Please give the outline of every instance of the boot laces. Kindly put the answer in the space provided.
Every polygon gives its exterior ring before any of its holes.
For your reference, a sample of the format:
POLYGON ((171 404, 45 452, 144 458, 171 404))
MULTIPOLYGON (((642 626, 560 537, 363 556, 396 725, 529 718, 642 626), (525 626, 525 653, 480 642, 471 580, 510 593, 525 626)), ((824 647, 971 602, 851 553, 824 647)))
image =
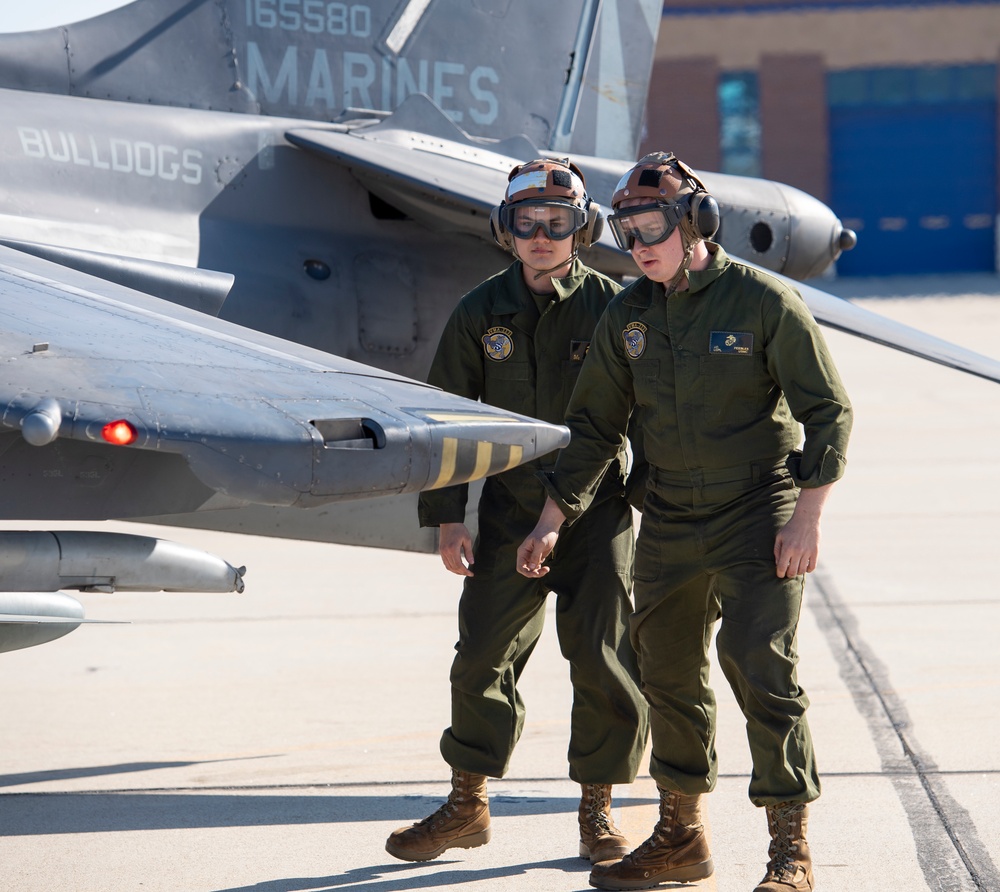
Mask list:
POLYGON ((801 807, 777 810, 774 815, 772 840, 768 870, 769 877, 779 880, 793 873, 793 841, 791 833, 793 816, 801 807))
POLYGON ((677 813, 680 805, 674 797, 661 798, 660 809, 660 818, 653 830, 652 834, 631 853, 624 858, 640 861, 644 855, 659 848, 663 844, 669 842, 669 833, 672 826, 677 823, 677 813))
POLYGON ((420 821, 417 826, 421 826, 432 825, 438 822, 449 820, 452 816, 454 807, 457 803, 450 796, 440 807, 431 814, 420 821))
POLYGON ((645 840, 631 853, 625 856, 625 859, 631 859, 635 861, 641 860, 647 853, 658 848, 665 840, 665 838, 658 824, 654 829, 650 837, 645 840))
POLYGON ((588 805, 586 815, 589 822, 598 835, 613 834, 617 832, 613 826, 607 810, 610 806, 610 796, 605 794, 604 788, 599 785, 589 785, 587 792, 588 805))
POLYGON ((437 822, 449 820, 453 816, 456 806, 469 799, 471 795, 468 786, 468 782, 463 779, 455 778, 453 782, 453 789, 444 803, 430 815, 420 821, 417 826, 431 825, 437 822))

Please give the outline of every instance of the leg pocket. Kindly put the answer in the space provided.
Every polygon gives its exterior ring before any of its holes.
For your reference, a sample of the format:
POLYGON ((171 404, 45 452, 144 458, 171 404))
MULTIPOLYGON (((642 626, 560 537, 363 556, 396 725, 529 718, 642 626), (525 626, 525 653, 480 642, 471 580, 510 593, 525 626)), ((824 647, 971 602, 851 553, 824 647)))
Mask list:
POLYGON ((645 532, 643 523, 640 528, 636 543, 636 549, 634 577, 636 581, 647 582, 653 582, 659 577, 661 564, 661 545, 656 536, 645 532))

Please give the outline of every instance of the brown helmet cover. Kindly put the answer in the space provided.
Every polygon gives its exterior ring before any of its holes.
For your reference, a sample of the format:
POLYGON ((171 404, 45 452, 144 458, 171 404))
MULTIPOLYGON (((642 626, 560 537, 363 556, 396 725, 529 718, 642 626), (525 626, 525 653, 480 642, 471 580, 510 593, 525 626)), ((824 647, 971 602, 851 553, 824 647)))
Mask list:
POLYGON ((644 199, 651 203, 655 202, 668 203, 673 202, 678 197, 704 188, 697 176, 671 152, 657 152, 645 155, 620 179, 612 197, 612 207, 616 208, 625 200, 644 199))
POLYGON ((500 205, 491 211, 490 220, 491 232, 496 243, 506 250, 514 251, 513 237, 501 220, 501 208, 523 202, 558 202, 571 204, 586 211, 586 223, 573 234, 575 248, 588 247, 600 238, 605 223, 599 205, 587 195, 584 176, 579 167, 567 158, 553 159, 542 158, 515 166, 510 172, 504 198, 500 205))
POLYGON ((510 172, 504 198, 505 203, 510 204, 528 200, 549 201, 563 201, 586 209, 586 188, 583 175, 577 166, 567 160, 537 159, 515 167, 510 172))

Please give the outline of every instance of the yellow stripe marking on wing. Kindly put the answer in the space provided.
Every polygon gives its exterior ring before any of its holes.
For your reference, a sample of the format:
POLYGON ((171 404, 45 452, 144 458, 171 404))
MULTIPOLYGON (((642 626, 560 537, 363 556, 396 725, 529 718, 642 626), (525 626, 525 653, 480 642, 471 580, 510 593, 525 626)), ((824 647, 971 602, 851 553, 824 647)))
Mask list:
POLYGON ((493 444, 489 442, 478 441, 476 445, 476 459, 471 479, 478 479, 487 475, 490 471, 490 467, 493 451, 493 444))
POLYGON ((441 412, 429 412, 423 413, 425 417, 433 421, 442 422, 455 422, 459 423, 466 422, 513 423, 519 420, 509 416, 494 416, 489 414, 467 413, 459 413, 443 411, 441 412))
POLYGON ((442 454, 440 471, 437 478, 430 488, 435 489, 446 485, 454 477, 456 470, 457 454, 458 442, 456 438, 448 437, 444 437, 442 445, 442 454))
POLYGON ((501 471, 506 471, 516 466, 521 463, 523 455, 523 447, 519 445, 511 445, 509 449, 508 461, 501 471))

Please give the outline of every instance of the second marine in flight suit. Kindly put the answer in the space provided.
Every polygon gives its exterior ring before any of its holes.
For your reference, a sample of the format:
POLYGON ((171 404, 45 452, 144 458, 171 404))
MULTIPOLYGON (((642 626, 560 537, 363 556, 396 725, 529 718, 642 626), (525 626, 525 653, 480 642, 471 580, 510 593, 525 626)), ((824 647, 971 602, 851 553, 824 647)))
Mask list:
POLYGON ((602 471, 620 448, 631 416, 639 408, 649 480, 637 544, 632 631, 649 708, 653 748, 649 769, 661 792, 661 817, 649 839, 617 862, 594 865, 589 882, 601 889, 634 889, 707 877, 715 869, 700 816, 700 797, 717 785, 716 700, 709 684, 709 651, 716 622, 721 618, 716 644, 721 667, 744 714, 753 767, 749 789, 750 801, 766 810, 770 839, 768 867, 757 892, 808 892, 815 884, 806 836, 808 805, 821 794, 806 712, 809 700, 797 681, 797 632, 805 574, 816 566, 821 508, 832 484, 842 476, 852 420, 851 405, 819 328, 797 291, 774 276, 730 258, 722 247, 707 240, 718 226, 717 205, 694 173, 670 153, 654 153, 640 160, 617 184, 611 222, 620 245, 630 251, 644 274, 613 299, 598 327, 566 417, 573 436, 546 482, 549 496, 538 523, 519 551, 519 567, 529 579, 545 573, 540 563, 574 526, 559 530, 565 520, 581 517, 602 471))
MULTIPOLYGON (((610 821, 611 785, 634 781, 648 736, 647 706, 637 684, 638 671, 628 632, 634 544, 631 508, 624 496, 626 455, 621 450, 603 477, 591 508, 560 545, 547 580, 529 580, 516 573, 516 547, 533 526, 546 497, 537 472, 554 467, 556 453, 486 479, 478 509, 479 527, 459 606, 459 639, 451 672, 452 716, 439 748, 453 771, 453 794, 443 808, 422 823, 393 833, 386 847, 392 855, 409 860, 433 858, 447 847, 479 845, 488 840, 488 813, 458 822, 453 815, 474 797, 486 804, 485 777, 503 777, 523 727, 526 710, 517 683, 542 631, 548 591, 557 594, 555 618, 561 652, 568 661, 573 692, 568 760, 570 777, 583 786, 580 813, 582 856, 594 858, 621 857, 628 845, 610 821)), ((545 234, 530 228, 535 217, 507 218, 509 227, 526 226, 517 244, 526 256, 540 238, 546 258, 551 245, 564 245, 558 276, 518 260, 465 295, 446 325, 428 377, 430 383, 471 399, 561 425, 597 321, 621 286, 584 265, 571 254, 560 215, 567 184, 586 202, 581 178, 564 163, 541 160, 514 169, 505 204, 511 214, 519 208, 545 220, 545 234), (536 185, 555 181, 555 197, 537 196, 536 185), (545 273, 545 292, 528 287, 545 273)), ((418 504, 420 525, 465 524, 467 485, 422 493, 418 504)))

